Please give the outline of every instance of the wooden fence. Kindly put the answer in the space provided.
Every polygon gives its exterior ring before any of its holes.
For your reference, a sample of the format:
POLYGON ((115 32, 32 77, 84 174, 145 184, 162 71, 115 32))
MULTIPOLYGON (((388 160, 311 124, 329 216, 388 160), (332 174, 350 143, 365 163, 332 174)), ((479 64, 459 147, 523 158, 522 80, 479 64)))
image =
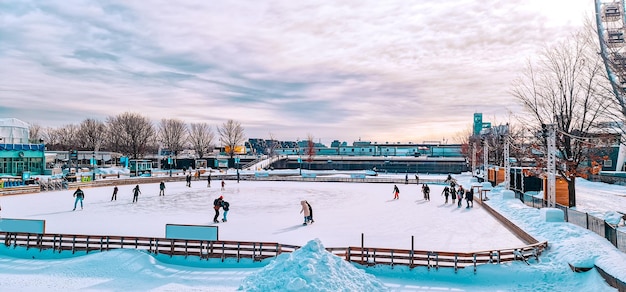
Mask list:
MULTIPOLYGON (((238 261, 243 258, 259 261, 275 257, 284 252, 292 252, 301 247, 270 242, 212 241, 138 237, 87 235, 63 234, 41 234, 0 232, 0 238, 7 247, 23 247, 27 249, 52 250, 56 252, 82 252, 105 251, 125 248, 143 250, 155 254, 165 254, 171 256, 194 256, 203 259, 219 259, 234 258, 238 261)), ((472 266, 475 272, 478 264, 496 264, 519 260, 527 262, 529 258, 537 258, 547 246, 547 241, 518 248, 498 250, 460 253, 437 251, 428 251, 359 247, 335 248, 326 248, 329 252, 350 262, 368 266, 377 265, 403 265, 412 268, 420 266, 431 268, 454 268, 455 270, 472 266)))

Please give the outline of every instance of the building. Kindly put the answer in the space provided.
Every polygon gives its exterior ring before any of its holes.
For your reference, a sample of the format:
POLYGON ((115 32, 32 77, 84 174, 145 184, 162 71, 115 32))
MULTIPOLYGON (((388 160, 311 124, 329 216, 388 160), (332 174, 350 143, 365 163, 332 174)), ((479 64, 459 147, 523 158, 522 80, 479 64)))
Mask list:
POLYGON ((7 118, 5 119, 0 119, 0 175, 7 176, 21 176, 26 173, 32 175, 43 175, 45 172, 45 147, 42 140, 32 144, 29 138, 29 125, 23 121, 13 118, 7 118))

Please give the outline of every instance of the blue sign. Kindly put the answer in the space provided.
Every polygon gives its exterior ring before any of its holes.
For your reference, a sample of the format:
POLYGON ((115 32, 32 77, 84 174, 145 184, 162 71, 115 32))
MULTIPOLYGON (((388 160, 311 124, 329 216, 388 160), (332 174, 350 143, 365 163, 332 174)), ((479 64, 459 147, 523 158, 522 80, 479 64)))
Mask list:
POLYGON ((125 156, 121 156, 123 157, 120 157, 120 165, 121 163, 124 167, 128 168, 129 160, 129 158, 125 156))
POLYGON ((218 226, 198 225, 188 225, 170 224, 166 224, 166 238, 171 239, 203 240, 212 241, 218 240, 218 226))

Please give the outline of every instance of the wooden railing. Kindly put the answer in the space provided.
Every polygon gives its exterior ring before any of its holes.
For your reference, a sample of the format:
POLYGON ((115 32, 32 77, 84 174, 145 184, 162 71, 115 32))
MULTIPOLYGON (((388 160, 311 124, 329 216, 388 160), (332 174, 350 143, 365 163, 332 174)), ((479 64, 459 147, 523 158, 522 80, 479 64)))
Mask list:
MULTIPOLYGON (((183 256, 194 256, 203 259, 217 258, 223 261, 227 258, 235 258, 238 263, 241 258, 246 258, 257 261, 275 257, 282 253, 294 251, 301 247, 271 242, 211 241, 140 237, 61 234, 40 234, 0 232, 0 238, 7 247, 24 247, 28 249, 51 250, 58 252, 83 252, 104 251, 127 248, 132 249, 145 250, 150 253, 183 256)), ((475 272, 477 265, 490 263, 495 264, 520 260, 525 261, 529 258, 537 258, 547 246, 547 241, 518 248, 498 250, 458 253, 452 252, 356 247, 338 248, 326 248, 333 254, 339 256, 350 262, 368 266, 377 265, 405 265, 411 268, 421 266, 432 268, 454 268, 455 270, 472 266, 475 272)))
POLYGON ((520 260, 526 262, 530 258, 538 259, 539 256, 547 246, 547 242, 542 242, 518 248, 472 252, 455 252, 429 251, 394 249, 351 247, 347 248, 346 260, 351 262, 369 266, 381 264, 393 266, 396 265, 403 265, 411 268, 419 266, 423 266, 429 268, 454 268, 455 271, 461 268, 472 267, 476 271, 477 266, 483 264, 496 264, 520 260))

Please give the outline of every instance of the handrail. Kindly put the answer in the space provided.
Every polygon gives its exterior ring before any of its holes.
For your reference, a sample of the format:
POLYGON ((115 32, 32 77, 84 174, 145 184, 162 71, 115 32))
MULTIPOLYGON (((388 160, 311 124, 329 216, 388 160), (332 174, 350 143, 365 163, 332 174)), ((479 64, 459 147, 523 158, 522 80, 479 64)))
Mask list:
MULTIPOLYGON (((154 254, 165 254, 170 256, 194 256, 207 260, 213 258, 217 259, 236 258, 238 263, 242 258, 248 258, 254 261, 261 261, 268 258, 273 258, 285 252, 293 252, 301 247, 273 242, 214 241, 162 238, 95 235, 59 234, 43 234, 0 232, 0 238, 6 246, 14 248, 18 246, 43 250, 51 249, 55 252, 71 251, 73 254, 79 251, 89 252, 94 251, 106 251, 116 249, 133 249, 144 250, 154 254)), ((521 247, 507 249, 467 252, 430 251, 365 247, 340 247, 326 248, 327 251, 352 263, 369 266, 376 265, 404 265, 412 268, 420 266, 431 268, 452 268, 456 270, 472 266, 475 272, 478 264, 496 264, 520 260, 527 262, 528 258, 537 258, 549 244, 545 241, 521 247)))

